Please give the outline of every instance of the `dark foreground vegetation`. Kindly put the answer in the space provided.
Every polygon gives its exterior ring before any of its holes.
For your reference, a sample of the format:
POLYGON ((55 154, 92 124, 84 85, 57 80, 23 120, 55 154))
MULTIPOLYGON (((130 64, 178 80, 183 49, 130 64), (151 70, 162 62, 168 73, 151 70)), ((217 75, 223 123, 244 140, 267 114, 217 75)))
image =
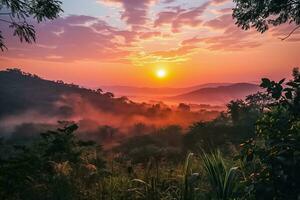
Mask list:
POLYGON ((181 200, 214 199, 222 200, 237 199, 284 199, 295 200, 300 198, 300 77, 299 69, 294 69, 292 81, 282 80, 278 82, 263 79, 261 86, 267 91, 248 96, 245 100, 238 100, 229 102, 227 111, 223 113, 215 120, 208 122, 199 122, 192 125, 187 132, 175 125, 159 129, 153 129, 147 134, 142 132, 148 130, 141 124, 135 126, 135 134, 125 138, 118 145, 109 150, 103 150, 98 143, 79 139, 76 133, 78 126, 71 122, 60 122, 60 129, 45 132, 25 144, 2 138, 0 145, 0 199, 15 200, 50 199, 58 200, 69 199, 130 200, 139 199, 143 200, 176 199, 181 200))

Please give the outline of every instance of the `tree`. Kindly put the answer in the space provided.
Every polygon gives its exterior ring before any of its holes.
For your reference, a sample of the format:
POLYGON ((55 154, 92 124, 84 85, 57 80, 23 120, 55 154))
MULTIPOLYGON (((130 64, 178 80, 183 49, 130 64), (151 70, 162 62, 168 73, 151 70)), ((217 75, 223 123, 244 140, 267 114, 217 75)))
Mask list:
MULTIPOLYGON (((64 126, 54 131, 48 131, 42 134, 40 138, 27 145, 14 145, 9 149, 14 149, 2 158, 0 164, 0 199, 14 200, 19 199, 27 200, 38 199, 59 199, 63 200, 72 199, 83 199, 83 196, 89 199, 86 191, 91 189, 91 185, 97 185, 96 181, 103 177, 105 167, 105 163, 102 158, 101 147, 97 146, 94 142, 87 141, 83 141, 77 138, 75 132, 79 127, 75 124, 64 122, 60 123, 64 126), (91 180, 93 184, 90 184, 91 180)), ((0 143, 0 150, 4 148, 9 148, 0 143)))
POLYGON ((286 37, 282 38, 283 40, 288 38, 291 35, 298 29, 300 28, 300 0, 285 0, 281 1, 275 0, 233 0, 237 4, 233 10, 233 17, 237 20, 236 24, 243 29, 247 30, 253 27, 258 31, 262 33, 268 30, 270 25, 277 26, 286 23, 295 24, 296 26, 286 37))
POLYGON ((190 112, 191 110, 190 106, 184 103, 180 103, 177 108, 179 111, 186 112, 190 112))
POLYGON ((244 102, 242 100, 238 100, 234 101, 232 99, 228 105, 227 103, 227 108, 230 115, 233 123, 238 123, 241 118, 241 114, 243 114, 243 112, 246 106, 244 102))
POLYGON ((245 180, 247 193, 256 199, 300 199, 300 176, 299 172, 300 164, 300 100, 300 74, 298 69, 294 69, 293 74, 294 78, 283 86, 284 79, 278 82, 272 81, 268 79, 262 79, 261 87, 266 88, 267 92, 275 101, 270 106, 270 110, 264 113, 257 122, 256 132, 255 137, 247 141, 241 145, 241 152, 240 157, 244 164, 245 180))
MULTIPOLYGON (((61 7, 62 2, 59 0, 0 0, 0 21, 7 24, 9 28, 13 29, 13 35, 18 36, 21 42, 26 41, 24 42, 30 43, 35 42, 36 38, 36 33, 33 25, 28 23, 29 19, 35 19, 38 23, 47 20, 52 20, 58 17, 61 12, 63 11, 61 7)), ((0 48, 2 51, 7 48, 4 43, 4 38, 0 29, 0 48)))

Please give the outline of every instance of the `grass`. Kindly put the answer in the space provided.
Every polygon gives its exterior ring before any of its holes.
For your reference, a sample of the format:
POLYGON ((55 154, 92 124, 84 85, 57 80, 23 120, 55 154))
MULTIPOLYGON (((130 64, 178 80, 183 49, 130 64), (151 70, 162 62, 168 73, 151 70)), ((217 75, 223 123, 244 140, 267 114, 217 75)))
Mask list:
POLYGON ((208 179, 213 191, 212 193, 214 197, 215 198, 219 200, 230 200, 235 198, 238 184, 238 168, 236 167, 227 168, 224 159, 219 151, 214 152, 216 153, 208 154, 204 152, 203 153, 201 157, 203 161, 203 165, 205 170, 207 174, 208 179))

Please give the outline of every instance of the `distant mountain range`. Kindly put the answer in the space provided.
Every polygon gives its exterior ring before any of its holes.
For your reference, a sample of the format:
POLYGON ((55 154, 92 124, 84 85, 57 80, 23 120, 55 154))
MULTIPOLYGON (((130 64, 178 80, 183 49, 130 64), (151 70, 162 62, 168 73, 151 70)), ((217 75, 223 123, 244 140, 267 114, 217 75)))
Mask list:
POLYGON ((233 83, 206 83, 208 84, 203 84, 190 87, 175 88, 169 87, 158 88, 150 87, 143 87, 123 86, 119 86, 115 85, 111 86, 100 86, 100 89, 101 88, 105 91, 113 92, 115 95, 120 96, 132 96, 130 95, 137 96, 141 95, 144 96, 151 96, 155 95, 166 96, 177 95, 193 91, 204 88, 209 88, 214 87, 231 85, 233 83))
POLYGON ((193 91, 174 96, 166 98, 165 100, 172 101, 181 101, 187 103, 204 103, 215 104, 226 103, 234 99, 244 99, 247 95, 252 94, 257 92, 261 89, 258 85, 249 83, 235 83, 235 84, 212 87, 203 88, 193 91))
POLYGON ((208 83, 195 86, 182 88, 160 88, 142 87, 120 86, 102 86, 101 88, 105 91, 109 91, 113 93, 118 96, 127 96, 130 98, 137 100, 142 97, 143 100, 147 99, 150 100, 157 100, 176 103, 181 102, 187 103, 208 104, 224 104, 234 99, 244 99, 247 95, 258 92, 260 89, 258 85, 250 83, 208 83))

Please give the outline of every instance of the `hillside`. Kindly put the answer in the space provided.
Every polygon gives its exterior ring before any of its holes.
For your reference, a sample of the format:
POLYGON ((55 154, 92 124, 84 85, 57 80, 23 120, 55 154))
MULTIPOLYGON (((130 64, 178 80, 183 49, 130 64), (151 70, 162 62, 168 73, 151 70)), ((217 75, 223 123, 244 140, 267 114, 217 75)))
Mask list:
POLYGON ((99 127, 108 125, 119 129, 123 132, 127 132, 132 127, 140 123, 158 126, 162 126, 176 123, 185 126, 196 121, 202 120, 211 120, 215 118, 219 115, 219 111, 210 109, 208 110, 194 110, 190 112, 181 111, 176 108, 172 108, 160 102, 151 104, 134 102, 125 97, 115 97, 111 92, 103 92, 101 89, 95 90, 85 88, 72 84, 67 84, 61 81, 51 81, 43 79, 35 75, 23 72, 17 69, 9 69, 4 71, 0 71, 0 129, 4 132, 10 133, 15 130, 23 130, 24 128, 33 127, 29 130, 35 130, 36 127, 47 126, 57 123, 57 121, 73 121, 79 124, 82 132, 98 132, 99 127))
POLYGON ((45 80, 35 75, 23 72, 17 69, 9 69, 5 71, 0 71, 0 118, 8 115, 12 115, 34 110, 50 116, 58 116, 67 117, 74 114, 76 105, 83 107, 88 105, 92 106, 95 110, 111 113, 127 114, 132 113, 140 113, 144 111, 141 106, 129 101, 125 98, 113 98, 113 93, 103 93, 99 91, 83 88, 73 84, 67 84, 61 81, 53 81, 45 80))
POLYGON ((208 88, 204 88, 190 92, 175 96, 168 98, 167 99, 167 100, 172 101, 180 101, 188 103, 205 103, 218 104, 222 103, 223 104, 228 102, 234 99, 242 99, 246 97, 246 96, 250 94, 255 93, 260 90, 259 86, 254 84, 248 83, 238 83, 226 86, 212 87, 208 88))

